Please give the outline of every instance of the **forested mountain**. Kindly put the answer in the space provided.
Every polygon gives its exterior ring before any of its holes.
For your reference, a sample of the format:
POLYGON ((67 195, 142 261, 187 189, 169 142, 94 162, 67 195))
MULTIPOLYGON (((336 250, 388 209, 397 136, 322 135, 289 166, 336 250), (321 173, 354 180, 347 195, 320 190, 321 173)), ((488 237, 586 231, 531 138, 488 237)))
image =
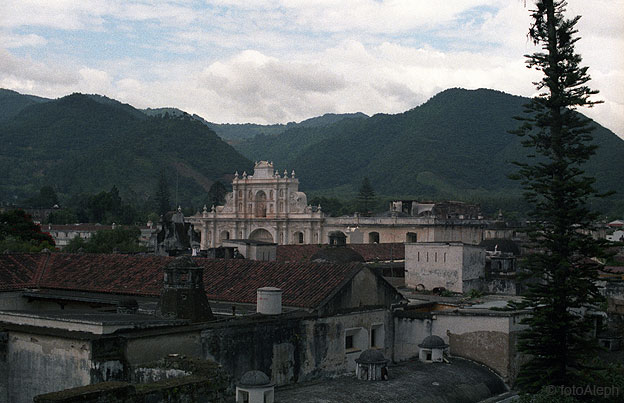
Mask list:
MULTIPOLYGON (((320 127, 329 125, 345 119, 361 119, 369 117, 362 113, 335 114, 328 113, 321 116, 307 119, 298 123, 292 122, 285 124, 279 124, 265 125, 249 123, 239 124, 221 124, 210 122, 195 114, 189 116, 200 121, 205 124, 218 134, 222 138, 230 143, 235 144, 243 140, 249 139, 258 135, 269 136, 274 136, 280 134, 289 129, 301 127, 320 127)), ((187 113, 176 108, 149 108, 142 111, 149 116, 177 116, 188 115, 187 113)))
POLYGON ((250 169, 252 164, 222 140, 204 124, 185 116, 169 118, 149 117, 128 105, 103 97, 74 94, 57 100, 27 106, 13 118, 0 123, 0 171, 2 175, 0 194, 4 202, 15 202, 36 194, 42 186, 51 185, 61 197, 85 192, 96 193, 116 185, 122 195, 131 200, 144 200, 153 195, 161 171, 165 170, 170 179, 172 199, 177 183, 179 202, 200 204, 213 181, 219 179, 229 182, 231 174, 237 170, 250 169))
POLYGON ((38 103, 49 101, 49 99, 39 97, 30 95, 24 95, 11 90, 3 89, 0 88, 0 122, 8 120, 15 116, 26 107, 38 103))
MULTIPOLYGON (((513 203, 520 198, 519 184, 506 177, 516 169, 512 162, 524 159, 527 152, 520 144, 521 139, 507 132, 520 124, 512 117, 521 115, 528 99, 486 89, 475 90, 449 89, 435 96, 423 105, 403 113, 394 115, 378 114, 367 119, 345 120, 320 128, 292 128, 277 136, 258 136, 234 146, 252 160, 264 159, 273 160, 278 166, 295 169, 305 190, 326 190, 355 191, 364 177, 368 177, 376 191, 388 195, 407 195, 422 198, 454 198, 480 201, 485 199, 513 203)), ((624 190, 621 174, 624 170, 624 141, 607 129, 596 124, 597 128, 593 134, 595 143, 599 145, 598 151, 587 166, 587 172, 596 177, 599 190, 617 190, 616 200, 623 200, 624 190)))

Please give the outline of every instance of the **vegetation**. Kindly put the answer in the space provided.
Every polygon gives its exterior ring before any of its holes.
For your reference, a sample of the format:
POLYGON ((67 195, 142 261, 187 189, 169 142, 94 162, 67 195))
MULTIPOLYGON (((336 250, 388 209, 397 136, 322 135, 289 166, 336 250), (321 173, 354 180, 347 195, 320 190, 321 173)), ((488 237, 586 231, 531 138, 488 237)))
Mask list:
POLYGON ((359 189, 358 199, 361 209, 360 211, 365 215, 369 215, 370 213, 369 207, 375 198, 375 192, 367 176, 363 180, 361 185, 359 189))
POLYGON ((53 250, 55 246, 53 238, 48 234, 42 232, 40 226, 32 221, 32 218, 22 210, 10 210, 0 214, 0 252, 8 251, 13 252, 37 252, 43 249, 53 250))
POLYGON ((161 171, 158 182, 157 187, 155 194, 155 210, 160 218, 163 216, 171 209, 169 186, 167 180, 165 171, 161 171))
POLYGON ((74 94, 61 99, 29 105, 11 118, 0 122, 0 169, 3 173, 3 179, 0 183, 0 202, 23 205, 27 199, 32 198, 43 186, 52 185, 60 200, 64 201, 81 194, 97 193, 116 186, 123 197, 134 204, 148 202, 162 170, 179 174, 179 200, 182 205, 200 207, 204 202, 206 193, 214 180, 227 178, 237 170, 251 170, 251 163, 223 141, 205 125, 187 116, 175 117, 149 117, 128 105, 102 97, 74 94))
POLYGON ((531 309, 531 315, 522 322, 530 327, 520 335, 519 349, 530 357, 521 369, 516 383, 523 391, 535 393, 550 385, 587 385, 591 383, 591 372, 585 364, 597 347, 588 335, 593 323, 585 312, 597 308, 602 300, 596 285, 597 265, 588 258, 602 256, 602 243, 585 234, 597 216, 587 208, 590 198, 597 196, 593 178, 584 175, 582 168, 596 149, 589 134, 593 128, 590 121, 575 111, 578 107, 594 105, 590 98, 595 92, 586 85, 590 78, 585 67, 580 67, 581 57, 574 51, 577 17, 568 20, 564 15, 565 1, 537 0, 532 14, 533 22, 529 32, 530 38, 542 49, 528 56, 527 65, 543 72, 543 78, 536 84, 541 93, 526 105, 526 114, 519 119, 523 122, 517 133, 531 153, 529 162, 518 162, 519 172, 515 177, 520 180, 531 208, 532 224, 529 235, 539 252, 529 255, 524 266, 531 279, 524 300, 518 307, 531 309))
POLYGON ((227 193, 227 189, 224 184, 219 181, 215 181, 211 186, 208 192, 208 201, 207 205, 210 209, 210 206, 215 206, 224 205, 225 201, 225 197, 227 193))
MULTIPOLYGON (((521 139, 505 134, 518 126, 513 117, 521 114, 528 99, 486 89, 473 90, 449 89, 438 94, 422 105, 404 113, 393 115, 380 114, 364 119, 346 119, 321 128, 292 128, 276 136, 260 136, 234 145, 242 154, 253 160, 266 159, 274 161, 277 166, 296 169, 303 190, 307 192, 344 193, 357 193, 363 176, 367 176, 378 195, 398 196, 423 200, 458 200, 480 203, 486 211, 495 212, 501 207, 505 213, 526 211, 527 205, 522 200, 522 191, 518 183, 507 178, 515 170, 512 161, 524 154, 521 139)), ((599 190, 615 189, 619 194, 607 199, 592 201, 594 207, 613 215, 624 214, 624 182, 620 181, 617 173, 624 171, 624 141, 608 130, 592 122, 596 129, 593 143, 600 146, 595 158, 586 165, 587 172, 598 178, 596 184, 599 190)))
POLYGON ((93 253, 128 253, 145 252, 147 249, 139 244, 140 230, 135 227, 119 227, 109 230, 99 230, 87 240, 76 236, 62 251, 72 253, 78 252, 93 253))

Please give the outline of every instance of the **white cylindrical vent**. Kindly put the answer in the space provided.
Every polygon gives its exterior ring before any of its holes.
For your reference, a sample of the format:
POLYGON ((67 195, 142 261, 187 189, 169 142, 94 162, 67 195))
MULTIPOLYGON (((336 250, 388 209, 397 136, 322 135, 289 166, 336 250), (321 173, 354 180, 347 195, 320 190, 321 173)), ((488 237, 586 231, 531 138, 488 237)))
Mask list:
POLYGON ((282 290, 278 288, 272 287, 262 287, 257 290, 257 313, 268 315, 276 315, 281 314, 282 308, 282 290))

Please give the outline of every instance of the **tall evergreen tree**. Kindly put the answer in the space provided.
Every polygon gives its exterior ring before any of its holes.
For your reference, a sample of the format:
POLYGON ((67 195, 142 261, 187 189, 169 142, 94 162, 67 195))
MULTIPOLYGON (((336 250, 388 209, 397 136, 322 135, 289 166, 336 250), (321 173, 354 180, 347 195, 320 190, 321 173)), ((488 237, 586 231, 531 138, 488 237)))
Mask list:
POLYGON ((359 189, 358 200, 361 205, 363 214, 368 214, 371 204, 375 197, 375 192, 367 176, 363 180, 361 185, 359 189))
POLYGON ((219 206, 225 204, 225 197, 227 193, 227 190, 224 184, 219 181, 215 181, 209 189, 208 194, 208 203, 209 203, 208 207, 215 206, 219 206))
POLYGON ((596 284, 597 266, 589 258, 601 255, 601 243, 593 239, 588 233, 593 221, 597 216, 588 209, 588 199, 597 195, 593 185, 594 179, 584 175, 582 166, 595 151, 590 134, 592 128, 588 120, 574 110, 579 107, 590 107, 596 103, 589 98, 596 93, 586 85, 590 78, 585 67, 580 67, 581 57, 575 51, 578 16, 571 19, 564 17, 566 1, 548 0, 535 0, 529 36, 541 50, 527 56, 527 66, 543 73, 542 79, 536 84, 541 93, 526 106, 526 115, 518 119, 523 122, 517 132, 523 139, 523 145, 531 149, 530 163, 517 163, 519 170, 516 176, 525 188, 525 197, 532 207, 530 236, 538 252, 527 256, 525 268, 530 278, 525 300, 519 307, 529 308, 532 314, 523 322, 530 327, 520 335, 519 349, 528 354, 529 360, 522 366, 517 383, 523 391, 534 392, 547 385, 583 385, 585 372, 584 363, 594 344, 587 336, 592 324, 585 312, 597 306, 601 300, 596 284))
POLYGON ((170 200, 169 188, 166 176, 164 169, 160 174, 158 181, 156 190, 155 199, 156 209, 159 216, 163 216, 169 211, 171 207, 170 200))

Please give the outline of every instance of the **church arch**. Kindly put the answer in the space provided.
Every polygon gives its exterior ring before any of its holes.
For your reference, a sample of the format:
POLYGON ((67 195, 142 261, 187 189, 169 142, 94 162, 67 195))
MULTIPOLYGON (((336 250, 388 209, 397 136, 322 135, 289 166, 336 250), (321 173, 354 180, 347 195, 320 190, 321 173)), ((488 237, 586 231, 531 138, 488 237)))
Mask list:
POLYGON ((249 239, 260 241, 269 242, 274 242, 272 234, 267 230, 263 228, 258 228, 251 232, 250 236, 249 234, 249 239))

